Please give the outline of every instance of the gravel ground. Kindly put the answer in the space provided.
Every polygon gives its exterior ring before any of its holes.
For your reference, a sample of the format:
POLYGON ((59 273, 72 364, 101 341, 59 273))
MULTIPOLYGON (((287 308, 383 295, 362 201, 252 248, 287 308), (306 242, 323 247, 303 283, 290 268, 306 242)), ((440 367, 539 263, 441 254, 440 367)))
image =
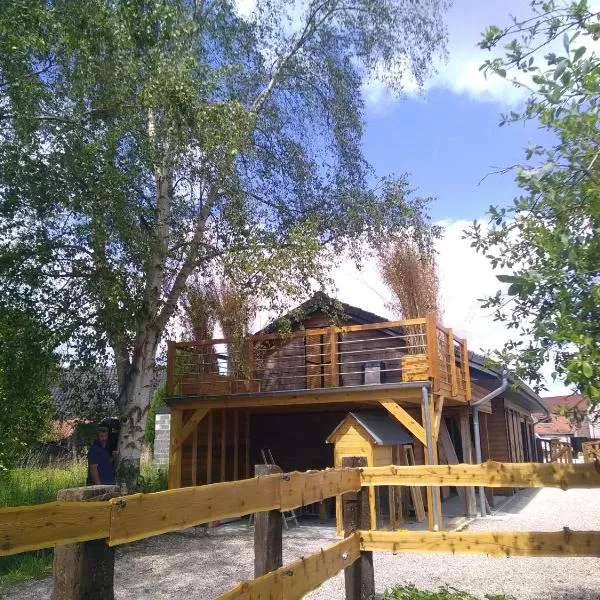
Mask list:
MULTIPOLYGON (((253 561, 252 530, 241 522, 210 530, 206 536, 200 528, 154 538, 126 546, 118 551, 116 566, 116 594, 118 599, 139 600, 173 600, 190 597, 208 600, 229 589, 234 582, 252 577, 253 561)), ((435 589, 444 584, 477 594, 511 594, 519 600, 596 600, 600 598, 600 558, 488 558, 484 556, 418 554, 390 555, 377 552, 374 556, 376 589, 380 593, 388 586, 399 583, 414 583, 418 588, 435 589)), ((471 523, 469 530, 479 531, 496 530, 559 530, 566 526, 578 530, 600 530, 600 490, 572 490, 565 492, 553 489, 521 491, 498 515, 471 523)), ((284 562, 288 562, 332 543, 336 539, 333 527, 310 525, 284 532, 284 562)), ((0 597, 12 600, 40 600, 50 597, 51 581, 47 579, 18 585, 5 591, 0 597)), ((340 574, 306 597, 312 600, 343 599, 343 575, 340 574)))

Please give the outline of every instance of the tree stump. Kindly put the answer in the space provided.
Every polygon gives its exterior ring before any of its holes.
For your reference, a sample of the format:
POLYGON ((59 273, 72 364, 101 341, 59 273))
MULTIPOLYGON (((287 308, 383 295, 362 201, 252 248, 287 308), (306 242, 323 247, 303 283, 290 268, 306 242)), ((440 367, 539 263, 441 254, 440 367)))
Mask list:
MULTIPOLYGON (((53 587, 51 600, 114 600, 114 550, 102 539, 60 546, 54 549, 53 574, 53 587)), ((118 486, 110 485, 98 485, 76 488, 71 488, 59 491, 57 500, 65 502, 104 500, 121 495, 118 486)))

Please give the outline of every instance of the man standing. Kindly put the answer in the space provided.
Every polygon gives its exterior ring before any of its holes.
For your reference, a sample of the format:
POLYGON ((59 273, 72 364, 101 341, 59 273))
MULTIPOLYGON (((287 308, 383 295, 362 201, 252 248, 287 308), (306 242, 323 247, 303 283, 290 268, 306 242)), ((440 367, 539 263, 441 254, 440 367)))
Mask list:
POLYGON ((88 472, 87 485, 115 485, 115 477, 112 457, 107 448, 109 433, 108 428, 100 425, 97 430, 97 436, 90 448, 88 454, 88 472))

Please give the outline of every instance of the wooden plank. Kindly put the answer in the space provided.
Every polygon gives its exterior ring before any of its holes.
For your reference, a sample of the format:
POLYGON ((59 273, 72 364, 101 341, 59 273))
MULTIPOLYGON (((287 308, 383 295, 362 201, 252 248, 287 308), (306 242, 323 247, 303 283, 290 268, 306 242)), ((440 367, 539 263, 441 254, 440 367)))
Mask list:
POLYGON ((207 455, 206 460, 207 484, 212 483, 213 452, 214 423, 214 410, 211 410, 208 416, 208 420, 207 443, 207 455))
POLYGON ((424 428, 405 410, 394 401, 392 400, 380 400, 380 403, 407 429, 424 445, 427 445, 426 437, 424 428))
POLYGON ((433 392, 439 392, 440 386, 440 378, 439 361, 437 339, 437 326, 435 316, 428 315, 426 322, 427 350, 433 382, 433 392))
POLYGON ((592 531, 573 531, 566 528, 562 531, 550 532, 494 532, 490 531, 456 532, 425 532, 409 531, 399 532, 377 531, 361 531, 361 549, 374 551, 405 552, 484 554, 497 557, 522 556, 551 556, 596 557, 600 556, 600 532, 592 531))
POLYGON ((437 401, 435 405, 434 417, 433 424, 433 436, 436 442, 438 440, 441 421, 442 421, 442 416, 444 401, 444 395, 437 396, 437 401))
POLYGON ((197 467, 198 445, 198 430, 197 428, 193 430, 192 447, 192 455, 191 476, 192 486, 197 485, 197 467))
POLYGON ((281 510, 285 511, 317 502, 333 496, 339 496, 348 492, 360 490, 361 485, 360 472, 356 469, 329 469, 322 471, 310 471, 303 473, 298 472, 288 473, 282 477, 280 494, 281 498, 281 510))
POLYGON ((586 488, 600 488, 600 470, 593 464, 525 463, 499 463, 492 460, 481 464, 433 465, 372 467, 361 468, 362 485, 419 485, 438 486, 442 485, 459 486, 509 487, 535 488, 546 487, 554 487, 563 489, 586 488))
POLYGON ((329 335, 329 350, 330 372, 330 381, 329 383, 330 387, 339 387, 339 371, 338 340, 338 335, 335 327, 331 327, 329 335))
POLYGON ((466 339, 461 339, 461 348, 462 368, 464 376, 465 386, 465 398, 468 403, 471 399, 472 392, 471 387, 470 370, 467 343, 466 339))
POLYGON ((80 502, 66 502, 60 501, 38 505, 4 508, 0 509, 0 556, 12 555, 22 552, 109 537, 111 505, 108 501, 80 502))
MULTIPOLYGON (((425 507, 424 509, 423 498, 420 487, 416 486, 410 486, 411 495, 415 517, 418 522, 424 522, 426 518, 425 507)), ((413 449, 411 445, 406 445, 403 447, 404 453, 404 458, 408 466, 409 465, 415 465, 415 459, 413 449)))
POLYGON ((109 546, 121 544, 213 521, 242 516, 251 513, 280 509, 279 489, 280 475, 270 475, 262 477, 195 487, 182 488, 149 494, 136 494, 111 501, 114 508, 111 516, 109 546))
POLYGON ((416 318, 397 321, 391 321, 369 324, 343 326, 335 329, 339 332, 342 333, 361 331, 383 330, 392 328, 396 328, 413 325, 421 325, 426 323, 426 318, 416 318))
POLYGON ((170 444, 169 457, 168 480, 168 487, 171 489, 181 487, 181 467, 182 455, 181 446, 175 445, 175 440, 179 438, 181 432, 183 416, 183 411, 172 407, 170 418, 170 444))
MULTIPOLYGON (((458 457, 449 432, 445 422, 442 420, 440 428, 440 442, 443 447, 446 458, 449 465, 459 464, 458 457)), ((463 503, 466 503, 466 488, 457 485, 457 491, 463 503)))
POLYGON ((226 440, 227 418, 227 412, 224 408, 221 412, 221 416, 222 420, 221 425, 221 451, 220 462, 221 460, 220 469, 220 481, 223 482, 226 480, 226 461, 227 447, 226 440))
POLYGON ((176 433, 175 437, 171 437, 172 449, 177 449, 182 445, 193 432, 208 413, 210 409, 204 408, 197 408, 195 411, 183 425, 180 431, 176 433))
POLYGON ((238 584, 230 591, 220 596, 217 600, 251 600, 282 599, 290 600, 299 599, 322 584, 358 559, 360 555, 360 542, 356 533, 354 535, 309 556, 285 565, 279 569, 251 581, 245 581, 238 584))
POLYGON ((171 401, 170 406, 188 409, 197 408, 218 408, 222 409, 243 408, 249 409, 263 407, 313 405, 343 403, 362 403, 370 401, 376 402, 380 401, 383 394, 388 400, 420 402, 421 396, 421 387, 404 388, 398 387, 388 387, 383 383, 380 390, 370 389, 359 389, 364 386, 357 386, 353 389, 343 388, 330 388, 326 390, 315 390, 310 394, 299 392, 289 392, 275 393, 263 396, 244 394, 202 397, 180 398, 171 401))
POLYGON ((233 469, 233 480, 237 480, 239 477, 239 411, 235 410, 233 415, 234 417, 234 446, 233 469))
POLYGON ((250 477, 250 413, 246 411, 245 416, 245 474, 246 478, 250 477))
POLYGON ((167 396, 171 396, 174 395, 175 389, 176 357, 176 344, 172 341, 167 341, 167 370, 166 393, 167 396))
POLYGON ((450 379, 452 394, 453 398, 457 396, 458 392, 458 387, 456 365, 456 361, 454 345, 454 336, 453 331, 450 327, 447 332, 448 338, 448 345, 449 347, 448 358, 450 370, 450 379))

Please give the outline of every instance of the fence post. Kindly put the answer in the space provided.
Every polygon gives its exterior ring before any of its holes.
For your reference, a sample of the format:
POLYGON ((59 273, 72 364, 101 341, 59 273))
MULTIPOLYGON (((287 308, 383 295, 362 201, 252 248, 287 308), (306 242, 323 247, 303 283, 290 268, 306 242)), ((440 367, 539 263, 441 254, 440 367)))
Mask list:
MULTIPOLYGON (((108 546, 105 540, 101 539, 55 547, 54 551, 52 600, 114 600, 114 549, 108 546)), ((110 485, 97 485, 93 486, 65 489, 58 492, 57 500, 64 502, 73 502, 89 500, 104 500, 121 495, 118 486, 110 485)))
MULTIPOLYGON (((272 510, 255 514, 254 543, 254 551, 255 555, 254 566, 254 576, 256 578, 279 568, 283 565, 282 548, 282 536, 283 514, 278 510, 272 510)), ((255 476, 265 475, 277 473, 281 473, 282 469, 275 465, 256 464, 255 467, 255 476)))
MULTIPOLYGON (((345 582, 346 600, 373 600, 375 596, 373 561, 373 555, 371 551, 363 551, 355 562, 345 569, 345 582)), ((359 492, 350 492, 342 495, 342 518, 344 529, 344 536, 348 537, 358 530, 370 530, 369 487, 362 487, 359 492)), ((341 466, 355 468, 367 466, 367 459, 363 457, 343 457, 341 466)))

